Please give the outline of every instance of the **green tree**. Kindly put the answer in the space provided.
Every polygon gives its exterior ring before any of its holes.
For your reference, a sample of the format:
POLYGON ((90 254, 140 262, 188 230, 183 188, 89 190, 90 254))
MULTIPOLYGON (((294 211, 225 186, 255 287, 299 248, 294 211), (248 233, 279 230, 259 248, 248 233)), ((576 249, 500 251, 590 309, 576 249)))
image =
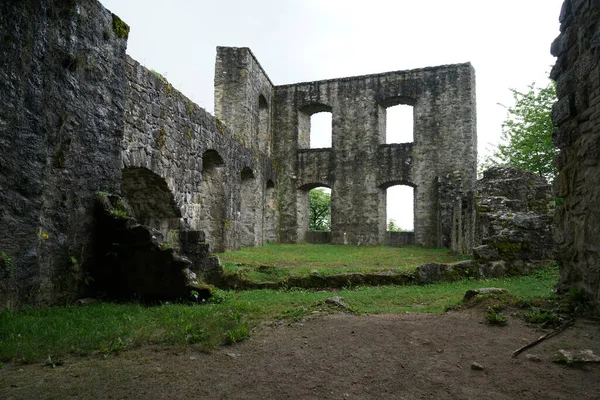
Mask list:
POLYGON ((330 193, 328 193, 322 189, 314 189, 309 192, 310 209, 309 226, 310 231, 329 231, 331 228, 331 200, 330 193))
POLYGON ((396 219, 389 219, 388 223, 387 230, 391 232, 403 232, 404 230, 399 226, 398 226, 396 221, 394 220, 396 219))
POLYGON ((552 142, 552 134, 555 128, 551 118, 551 109, 556 100, 555 84, 551 82, 544 88, 537 87, 533 84, 529 85, 527 92, 521 92, 515 89, 511 89, 515 103, 508 110, 507 118, 502 125, 502 141, 491 157, 486 158, 483 164, 484 169, 495 165, 509 165, 533 172, 544 177, 550 181, 554 179, 556 172, 554 164, 554 158, 557 152, 552 142))

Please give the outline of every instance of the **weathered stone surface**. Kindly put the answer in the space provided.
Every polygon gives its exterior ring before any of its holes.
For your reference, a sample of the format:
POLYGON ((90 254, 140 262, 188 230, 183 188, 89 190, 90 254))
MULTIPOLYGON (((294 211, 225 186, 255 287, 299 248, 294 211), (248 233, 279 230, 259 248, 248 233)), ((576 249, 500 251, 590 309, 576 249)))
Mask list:
POLYGON ((532 173, 512 167, 493 167, 484 172, 483 178, 477 181, 473 192, 464 196, 457 202, 454 210, 453 243, 453 251, 466 252, 465 244, 471 244, 474 257, 483 276, 495 276, 514 275, 528 272, 532 269, 548 265, 554 257, 554 244, 552 234, 552 221, 554 209, 554 199, 550 187, 544 179, 532 173), (471 221, 464 225, 460 221, 464 219, 471 221), (474 213, 474 217, 468 213, 474 213))
POLYGON ((469 63, 406 71, 279 86, 274 87, 274 154, 279 166, 279 200, 282 205, 280 225, 280 240, 284 242, 296 242, 302 239, 308 227, 308 190, 318 186, 332 187, 332 243, 370 245, 385 243, 386 224, 385 217, 385 189, 396 184, 405 184, 415 187, 415 243, 430 246, 450 246, 449 231, 439 227, 450 226, 449 215, 441 211, 455 201, 450 193, 438 189, 438 178, 444 176, 461 177, 452 184, 462 190, 470 189, 475 180, 476 166, 475 88, 474 71, 469 63), (414 107, 414 143, 385 144, 385 108, 397 104, 408 104, 414 107), (329 110, 333 116, 332 145, 330 149, 309 149, 307 122, 311 114, 329 110))
POLYGON ((525 357, 528 360, 534 362, 541 362, 542 360, 538 355, 532 354, 526 354, 525 357))
POLYGON ((83 280, 84 270, 93 260, 92 232, 94 196, 98 190, 115 191, 119 189, 120 173, 119 152, 123 130, 125 74, 124 70, 126 39, 118 37, 113 30, 113 16, 96 0, 65 1, 53 0, 26 1, 5 0, 0 2, 0 169, 0 251, 12 257, 10 271, 0 271, 0 309, 15 307, 23 302, 48 304, 76 298, 84 289, 83 280))
POLYGON ((600 1, 566 0, 561 13, 561 34, 555 41, 558 59, 553 70, 553 77, 557 82, 557 92, 559 99, 553 111, 554 122, 558 125, 558 132, 553 143, 560 149, 557 165, 559 172, 556 184, 556 193, 563 198, 562 205, 558 206, 555 214, 557 257, 561 272, 560 284, 562 289, 584 290, 597 304, 600 304, 600 165, 599 161, 600 147, 600 67, 598 63, 600 44, 597 22, 600 18, 600 1))
POLYGON ((592 350, 571 350, 559 349, 557 354, 552 361, 558 363, 571 364, 600 363, 600 356, 596 355, 592 350))
POLYGON ((469 367, 473 370, 477 370, 480 371, 485 369, 485 367, 479 363, 477 362, 472 362, 471 366, 469 367))
POLYGON ((507 293, 506 289, 498 288, 482 288, 478 289, 474 289, 468 290, 465 294, 462 301, 466 301, 478 295, 493 294, 502 294, 507 293))
POLYGON ((146 224, 146 218, 139 214, 138 209, 148 209, 155 218, 149 225, 168 235, 169 231, 188 230, 203 231, 213 253, 245 246, 263 245, 267 237, 273 240, 276 226, 272 222, 263 229, 264 220, 277 220, 275 204, 266 200, 269 185, 277 181, 272 161, 258 144, 258 132, 237 131, 235 135, 221 114, 215 118, 185 97, 162 78, 127 56, 125 67, 127 81, 124 137, 122 146, 123 174, 123 194, 136 211, 136 216, 146 224), (162 209, 171 201, 173 212, 162 209), (239 135, 252 138, 251 143, 241 139, 239 135), (165 193, 164 199, 158 198, 160 192, 165 193), (149 175, 159 179, 150 180, 149 175), (144 191, 144 186, 151 188, 144 191))
POLYGON ((475 247, 472 249, 474 257, 479 260, 485 261, 498 260, 499 258, 499 254, 497 248, 493 247, 489 245, 482 245, 475 247))
MULTIPOLYGON (((166 268, 175 268, 191 279, 193 273, 219 279, 220 263, 206 254, 275 241, 294 242, 302 239, 307 226, 308 190, 318 184, 333 188, 332 242, 369 245, 386 243, 385 190, 396 183, 415 187, 415 243, 431 246, 449 246, 453 203, 461 191, 472 189, 476 171, 475 74, 471 64, 452 65, 275 87, 248 48, 218 48, 215 75, 215 118, 174 89, 165 79, 124 54, 129 27, 95 0, 43 0, 35 2, 8 0, 0 3, 0 95, 0 236, 0 308, 12 308, 24 301, 41 304, 82 297, 89 272, 96 271, 102 256, 94 242, 94 193, 102 191, 121 194, 132 207, 128 212, 148 228, 133 228, 128 244, 144 243, 145 260, 151 263, 152 236, 161 237, 164 245, 189 257, 188 262, 161 251, 156 254, 166 268), (385 108, 399 104, 414 106, 415 143, 385 144, 385 108), (333 114, 333 145, 331 149, 309 149, 307 124, 312 113, 330 110, 333 114)), ((152 283, 146 288, 136 286, 133 292, 153 297, 159 288, 152 283)), ((129 290, 110 287, 119 295, 129 290)))
POLYGON ((469 261, 450 264, 429 263, 419 266, 415 272, 417 283, 422 284, 427 284, 439 282, 448 282, 455 281, 466 278, 472 278, 479 277, 478 271, 474 263, 469 261))
POLYGON ((181 256, 165 241, 157 230, 139 224, 131 215, 132 210, 123 199, 114 195, 100 194, 97 199, 98 205, 96 224, 97 234, 96 247, 99 260, 98 267, 92 271, 93 282, 99 293, 103 293, 111 299, 167 300, 188 299, 192 290, 198 292, 199 296, 205 298, 210 296, 210 288, 197 279, 196 273, 191 272, 192 262, 181 256))
POLYGON ((415 244, 415 236, 414 232, 405 231, 401 232, 389 231, 386 234, 386 240, 385 245, 393 247, 403 247, 415 244))
POLYGON ((335 297, 328 298, 322 301, 325 304, 331 305, 342 309, 348 310, 352 308, 351 307, 347 300, 342 297, 338 296, 333 296, 335 297))

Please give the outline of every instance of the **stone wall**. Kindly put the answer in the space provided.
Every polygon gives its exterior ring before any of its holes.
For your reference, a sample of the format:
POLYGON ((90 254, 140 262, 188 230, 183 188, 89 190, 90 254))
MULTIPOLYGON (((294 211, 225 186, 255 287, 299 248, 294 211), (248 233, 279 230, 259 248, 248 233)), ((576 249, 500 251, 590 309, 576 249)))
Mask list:
POLYGON ((217 47, 217 54, 215 66, 214 92, 215 116, 231 129, 237 139, 244 147, 270 155, 272 150, 272 136, 273 84, 249 48, 217 47))
POLYGON ((472 191, 464 194, 457 194, 454 204, 448 211, 452 215, 451 236, 452 251, 459 253, 473 253, 475 261, 485 276, 499 276, 523 273, 546 266, 554 259, 554 242, 552 236, 552 222, 555 202, 550 185, 542 177, 530 172, 507 166, 497 166, 484 171, 483 178, 476 182, 472 191))
POLYGON ((6 255, 0 262, 0 308, 13 308, 24 302, 46 304, 70 298, 83 287, 85 265, 92 261, 92 228, 95 191, 118 191, 121 165, 119 157, 124 124, 123 117, 125 101, 125 52, 128 27, 95 0, 41 0, 37 1, 3 0, 0 4, 0 195, 0 251, 6 255))
POLYGON ((450 246, 449 229, 442 230, 441 226, 450 226, 450 214, 442 214, 440 210, 455 199, 441 197, 438 188, 438 177, 454 173, 463 178, 456 182, 458 191, 470 189, 476 178, 475 72, 469 63, 414 70, 280 86, 274 87, 274 153, 279 170, 280 240, 284 242, 297 242, 304 236, 307 189, 319 186, 326 186, 332 188, 332 243, 339 244, 375 245, 385 243, 386 225, 386 189, 392 185, 403 184, 415 187, 415 239, 417 244, 429 246, 450 246), (398 104, 408 104, 414 107, 414 143, 396 144, 385 144, 385 120, 386 108, 398 104), (332 111, 332 148, 307 150, 310 145, 306 124, 311 114, 322 111, 332 111))
POLYGON ((24 303, 39 304, 60 302, 85 292, 95 270, 94 237, 94 200, 97 192, 122 193, 131 205, 136 218, 159 232, 192 260, 193 268, 200 273, 213 272, 216 263, 206 253, 205 236, 213 252, 275 241, 277 224, 276 193, 277 177, 270 156, 270 139, 259 135, 271 134, 265 106, 270 100, 270 91, 257 98, 256 119, 250 129, 260 129, 250 142, 232 132, 221 120, 212 116, 177 91, 163 78, 143 67, 125 54, 128 26, 95 0, 55 0, 27 1, 7 0, 0 3, 0 94, 0 298, 0 308, 12 308, 24 303))
POLYGON ((556 81, 558 101, 553 108, 552 117, 558 128, 553 139, 560 152, 556 162, 559 172, 556 182, 556 192, 563 202, 556 210, 555 220, 556 228, 557 258, 561 271, 561 284, 564 289, 579 289, 587 293, 596 303, 600 304, 600 97, 600 28, 600 2, 596 0, 565 0, 560 15, 561 33, 551 46, 552 54, 558 57, 550 77, 556 81))
MULTIPOLYGON (((124 185, 129 185, 126 172, 135 169, 142 169, 160 177, 146 193, 154 193, 157 201, 151 201, 156 215, 162 215, 153 226, 161 231, 165 237, 169 236, 169 230, 203 230, 214 253, 243 246, 258 246, 274 236, 272 225, 269 232, 263 228, 263 220, 274 219, 275 208, 267 207, 266 193, 267 183, 277 181, 271 159, 257 147, 249 148, 245 147, 246 142, 238 137, 219 119, 214 117, 184 96, 162 77, 140 65, 136 60, 126 57, 126 71, 127 81, 125 122, 122 152, 124 185), (168 223, 169 213, 161 210, 160 192, 168 188, 180 213, 175 221, 168 223)), ((142 198, 148 200, 152 195, 137 196, 124 191, 124 196, 135 210, 140 209, 137 205, 142 198)), ((136 215, 137 220, 144 220, 140 215, 136 215)), ((140 173, 136 180, 140 182, 140 173)))
POLYGON ((548 266, 554 258, 554 244, 552 234, 552 220, 554 213, 554 200, 550 185, 541 177, 533 173, 512 167, 492 167, 484 172, 483 178, 477 181, 474 190, 474 200, 476 215, 473 236, 473 253, 475 262, 487 266, 486 276, 517 275, 548 266))
POLYGON ((11 308, 23 303, 55 303, 83 293, 95 269, 94 238, 94 199, 97 191, 122 195, 130 205, 135 218, 149 228, 143 232, 159 232, 166 242, 189 257, 190 272, 218 273, 218 263, 208 256, 207 242, 213 252, 276 241, 293 242, 302 240, 308 226, 308 190, 320 185, 332 188, 332 242, 369 245, 386 243, 386 188, 400 183, 415 187, 415 243, 431 246, 449 246, 450 213, 446 210, 459 191, 471 188, 475 179, 476 155, 474 70, 469 63, 275 87, 248 48, 218 48, 215 75, 215 118, 192 102, 159 75, 124 54, 129 27, 95 0, 48 0, 30 1, 4 0, 0 4, 0 180, 0 308, 11 308), (385 144, 385 108, 399 104, 414 106, 415 143, 385 144), (333 113, 333 144, 331 149, 310 149, 310 114, 326 110, 333 113))

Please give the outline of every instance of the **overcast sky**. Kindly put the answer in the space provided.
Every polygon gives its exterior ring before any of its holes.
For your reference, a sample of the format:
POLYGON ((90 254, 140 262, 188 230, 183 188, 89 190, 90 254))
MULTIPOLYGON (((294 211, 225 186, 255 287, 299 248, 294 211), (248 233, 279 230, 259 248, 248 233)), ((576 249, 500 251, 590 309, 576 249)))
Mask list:
MULTIPOLYGON (((275 85, 464 62, 471 62, 476 70, 477 83, 478 131, 479 155, 485 154, 490 142, 497 143, 501 134, 501 126, 507 111, 499 104, 510 105, 513 99, 508 88, 525 89, 532 82, 545 86, 554 59, 549 53, 550 44, 559 32, 558 18, 563 0, 505 0, 501 1, 467 0, 373 0, 367 1, 337 0, 99 0, 132 27, 128 43, 128 54, 149 68, 161 73, 178 89, 208 111, 213 112, 213 81, 216 46, 250 47, 275 85)), ((395 198, 404 195, 388 193, 388 217, 396 219, 401 227, 412 227, 411 216, 405 216, 406 204, 395 198)))

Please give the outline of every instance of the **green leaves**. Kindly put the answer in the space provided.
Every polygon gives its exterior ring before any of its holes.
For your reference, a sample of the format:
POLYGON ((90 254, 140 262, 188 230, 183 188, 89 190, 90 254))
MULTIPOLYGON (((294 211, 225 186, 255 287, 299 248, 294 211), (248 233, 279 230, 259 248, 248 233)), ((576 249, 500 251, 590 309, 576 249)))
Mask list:
POLYGON ((502 125, 503 132, 502 142, 494 153, 484 161, 484 167, 501 164, 513 166, 536 173, 550 181, 554 179, 556 172, 554 161, 557 151, 552 142, 552 134, 555 128, 551 120, 551 109, 556 100, 555 84, 551 82, 546 88, 539 88, 531 84, 526 92, 521 92, 515 89, 511 89, 515 104, 508 108, 507 118, 502 125))
POLYGON ((310 209, 309 226, 310 231, 329 231, 331 228, 331 200, 330 193, 325 192, 323 189, 314 189, 309 192, 310 209))

